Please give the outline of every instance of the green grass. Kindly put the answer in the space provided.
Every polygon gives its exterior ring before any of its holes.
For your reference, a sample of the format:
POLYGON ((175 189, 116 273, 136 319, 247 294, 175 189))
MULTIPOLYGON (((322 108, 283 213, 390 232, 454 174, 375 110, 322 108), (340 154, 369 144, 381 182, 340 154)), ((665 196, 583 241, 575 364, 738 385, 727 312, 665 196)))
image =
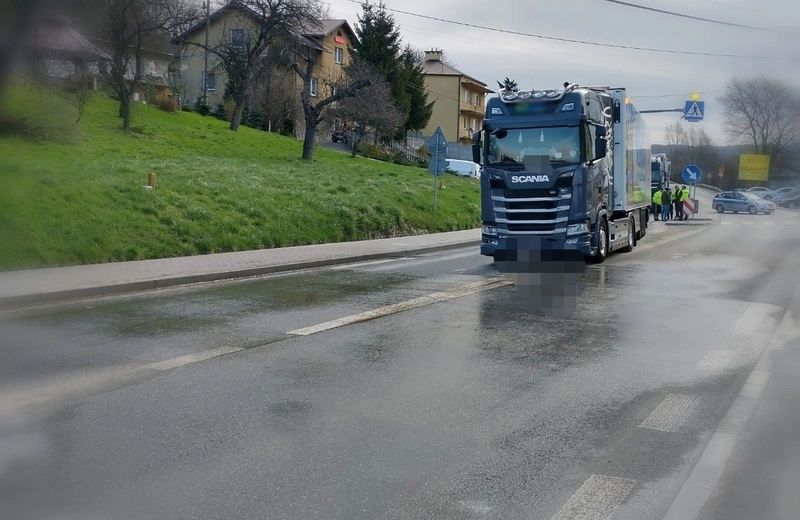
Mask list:
MULTIPOLYGON (((385 163, 317 148, 314 162, 302 161, 300 141, 243 127, 234 134, 223 121, 188 113, 169 114, 151 106, 136 105, 131 132, 122 132, 116 102, 99 96, 91 101, 78 128, 72 125, 74 114, 54 100, 46 108, 29 102, 28 112, 38 111, 38 120, 47 120, 47 113, 60 122, 59 141, 0 135, 0 270, 146 259, 375 238, 466 229, 479 225, 479 182, 446 175, 446 189, 439 192, 437 212, 432 211, 433 180, 427 170, 385 163), (149 171, 157 174, 157 189, 143 190, 149 171)), ((9 105, 23 112, 19 99, 9 105)))

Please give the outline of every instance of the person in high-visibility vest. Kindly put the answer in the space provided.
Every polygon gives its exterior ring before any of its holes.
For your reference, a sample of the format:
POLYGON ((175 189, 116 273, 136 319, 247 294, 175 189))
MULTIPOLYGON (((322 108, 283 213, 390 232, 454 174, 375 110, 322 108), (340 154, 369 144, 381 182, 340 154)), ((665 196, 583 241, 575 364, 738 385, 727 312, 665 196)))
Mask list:
POLYGON ((658 217, 661 212, 662 192, 661 190, 657 190, 653 196, 652 200, 656 207, 654 213, 654 218, 656 221, 659 220, 658 217))

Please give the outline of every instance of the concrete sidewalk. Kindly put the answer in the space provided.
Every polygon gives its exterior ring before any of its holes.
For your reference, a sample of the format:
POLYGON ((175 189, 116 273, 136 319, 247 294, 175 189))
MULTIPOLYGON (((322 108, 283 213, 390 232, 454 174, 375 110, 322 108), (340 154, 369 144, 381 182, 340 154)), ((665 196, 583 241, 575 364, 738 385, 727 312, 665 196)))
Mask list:
POLYGON ((194 283, 255 276, 279 272, 387 258, 395 258, 464 247, 475 246, 477 255, 480 242, 480 229, 384 239, 236 252, 161 259, 29 270, 0 273, 0 308, 79 298, 101 296, 194 283))

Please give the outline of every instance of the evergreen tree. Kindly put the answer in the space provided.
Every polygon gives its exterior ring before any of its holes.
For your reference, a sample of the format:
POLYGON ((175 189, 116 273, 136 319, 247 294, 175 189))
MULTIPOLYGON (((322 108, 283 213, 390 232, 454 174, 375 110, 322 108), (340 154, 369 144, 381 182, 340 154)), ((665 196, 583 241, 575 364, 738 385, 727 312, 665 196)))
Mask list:
POLYGON ((410 131, 419 131, 426 127, 431 118, 435 101, 428 102, 428 94, 425 89, 424 80, 425 76, 420 63, 421 61, 420 56, 408 45, 402 54, 401 65, 404 71, 406 90, 409 96, 410 105, 408 114, 403 125, 403 130, 406 135, 410 131))
POLYGON ((373 66, 378 72, 390 85, 393 102, 403 115, 403 120, 407 119, 411 110, 411 97, 407 85, 407 72, 402 65, 401 54, 401 37, 394 18, 388 12, 383 1, 377 5, 366 3, 362 5, 363 12, 358 18, 358 23, 355 29, 359 41, 353 48, 353 57, 373 66))

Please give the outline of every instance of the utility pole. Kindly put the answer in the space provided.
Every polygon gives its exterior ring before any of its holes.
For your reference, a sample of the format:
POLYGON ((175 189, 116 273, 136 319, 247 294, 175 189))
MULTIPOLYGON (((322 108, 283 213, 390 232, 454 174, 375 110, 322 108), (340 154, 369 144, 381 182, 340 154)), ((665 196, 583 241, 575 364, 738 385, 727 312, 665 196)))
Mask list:
POLYGON ((208 104, 207 98, 208 90, 208 58, 209 54, 208 50, 209 42, 210 20, 210 0, 206 0, 206 20, 204 64, 203 83, 203 103, 206 107, 208 104))

